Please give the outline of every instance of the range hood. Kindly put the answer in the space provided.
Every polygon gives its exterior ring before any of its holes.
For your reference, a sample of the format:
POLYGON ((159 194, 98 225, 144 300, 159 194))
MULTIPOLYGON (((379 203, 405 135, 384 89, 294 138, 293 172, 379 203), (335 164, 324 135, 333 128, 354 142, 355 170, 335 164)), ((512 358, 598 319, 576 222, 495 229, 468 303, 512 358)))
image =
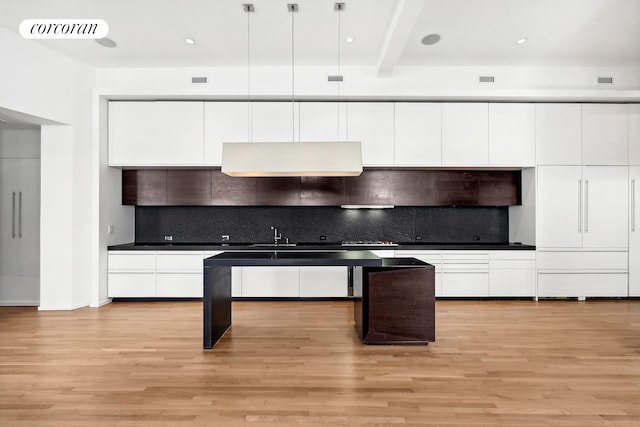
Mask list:
POLYGON ((223 143, 222 154, 222 173, 237 177, 284 177, 307 176, 359 176, 362 172, 361 142, 239 142, 237 143, 223 143))

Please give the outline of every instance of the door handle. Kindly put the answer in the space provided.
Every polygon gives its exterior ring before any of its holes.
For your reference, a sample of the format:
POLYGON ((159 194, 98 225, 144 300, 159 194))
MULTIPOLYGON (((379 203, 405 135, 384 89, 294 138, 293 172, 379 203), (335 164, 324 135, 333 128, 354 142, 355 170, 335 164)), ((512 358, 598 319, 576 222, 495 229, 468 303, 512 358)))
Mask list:
POLYGON ((635 179, 632 179, 631 182, 631 231, 635 233, 635 179))
POLYGON ((21 239, 23 237, 22 230, 22 208, 23 194, 20 190, 19 195, 19 203, 18 228, 18 237, 21 239))
POLYGON ((16 220, 15 216, 16 204, 16 193, 14 190, 12 197, 12 238, 15 239, 16 237, 16 225, 15 220, 16 220))
POLYGON ((578 210, 578 232, 581 233, 582 231, 582 179, 578 180, 578 210))
POLYGON ((584 211, 585 209, 584 218, 585 218, 584 229, 585 233, 588 233, 589 225, 589 181, 585 179, 585 201, 584 206, 585 204, 584 211))

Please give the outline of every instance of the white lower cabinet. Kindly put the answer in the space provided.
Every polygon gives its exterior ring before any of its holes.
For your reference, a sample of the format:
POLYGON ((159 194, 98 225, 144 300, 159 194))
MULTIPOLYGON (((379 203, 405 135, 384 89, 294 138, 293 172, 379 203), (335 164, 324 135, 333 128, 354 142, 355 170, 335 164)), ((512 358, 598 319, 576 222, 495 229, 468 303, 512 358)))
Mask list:
POLYGON ((156 261, 155 252, 151 251, 110 251, 108 255, 108 297, 155 297, 156 293, 156 261))
POLYGON ((538 251, 537 256, 537 296, 542 298, 551 297, 576 297, 581 300, 590 297, 628 297, 628 251, 538 251))
POLYGON ((320 267, 302 266, 299 271, 300 287, 300 298, 307 298, 332 297, 348 297, 348 271, 347 267, 336 266, 320 267))
POLYGON ((447 297, 485 297, 489 296, 489 259, 487 251, 445 251, 442 256, 442 296, 447 297))
POLYGON ((241 293, 242 297, 299 297, 300 293, 299 288, 300 279, 299 274, 299 267, 276 267, 261 266, 257 267, 242 267, 242 289, 241 293))
POLYGON ((489 251, 489 296, 496 297, 535 297, 535 278, 536 280, 535 267, 536 263, 535 256, 535 251, 530 251, 519 250, 515 251, 489 251))

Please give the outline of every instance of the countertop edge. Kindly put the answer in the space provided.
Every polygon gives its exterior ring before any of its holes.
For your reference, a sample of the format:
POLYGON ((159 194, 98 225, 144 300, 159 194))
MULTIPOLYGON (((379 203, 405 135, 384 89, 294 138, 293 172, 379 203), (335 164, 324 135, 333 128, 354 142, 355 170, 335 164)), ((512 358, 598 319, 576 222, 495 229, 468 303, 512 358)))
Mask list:
MULTIPOLYGON (((387 250, 415 251, 434 250, 535 250, 537 246, 522 244, 412 244, 405 245, 399 244, 391 246, 361 246, 305 245, 282 247, 277 248, 278 251, 324 251, 387 250)), ((237 245, 221 245, 178 244, 176 245, 166 244, 150 245, 130 243, 125 244, 111 245, 107 249, 111 251, 130 251, 134 250, 145 251, 263 251, 273 251, 275 248, 237 245)))

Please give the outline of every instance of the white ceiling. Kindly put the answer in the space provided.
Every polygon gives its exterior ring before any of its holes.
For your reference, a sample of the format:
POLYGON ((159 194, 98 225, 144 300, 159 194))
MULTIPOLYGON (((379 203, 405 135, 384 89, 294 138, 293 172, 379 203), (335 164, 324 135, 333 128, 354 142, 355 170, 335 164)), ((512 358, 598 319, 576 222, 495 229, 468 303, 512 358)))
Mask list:
MULTIPOLYGON (((604 66, 611 67, 640 66, 640 0, 344 0, 346 8, 341 17, 341 37, 354 36, 355 44, 341 43, 341 64, 346 65, 376 65, 380 73, 401 65, 484 66, 528 65, 533 66, 604 66), (439 33, 443 39, 434 46, 421 45, 420 40, 429 33, 439 33), (517 46, 515 40, 526 36, 530 41, 517 46)), ((291 16, 285 5, 293 0, 0 0, 0 25, 16 32, 21 21, 28 18, 85 18, 104 19, 110 26, 109 37, 119 44, 115 49, 104 48, 91 40, 59 40, 37 41, 96 67, 175 67, 247 65, 247 30, 250 29, 250 59, 252 65, 291 65, 291 16), (253 2, 256 12, 248 16, 241 7, 244 2, 253 2), (197 43, 191 47, 184 42, 185 37, 193 37, 197 43)), ((295 65, 338 64, 338 13, 333 10, 334 0, 298 0, 299 11, 294 17, 295 65)))

